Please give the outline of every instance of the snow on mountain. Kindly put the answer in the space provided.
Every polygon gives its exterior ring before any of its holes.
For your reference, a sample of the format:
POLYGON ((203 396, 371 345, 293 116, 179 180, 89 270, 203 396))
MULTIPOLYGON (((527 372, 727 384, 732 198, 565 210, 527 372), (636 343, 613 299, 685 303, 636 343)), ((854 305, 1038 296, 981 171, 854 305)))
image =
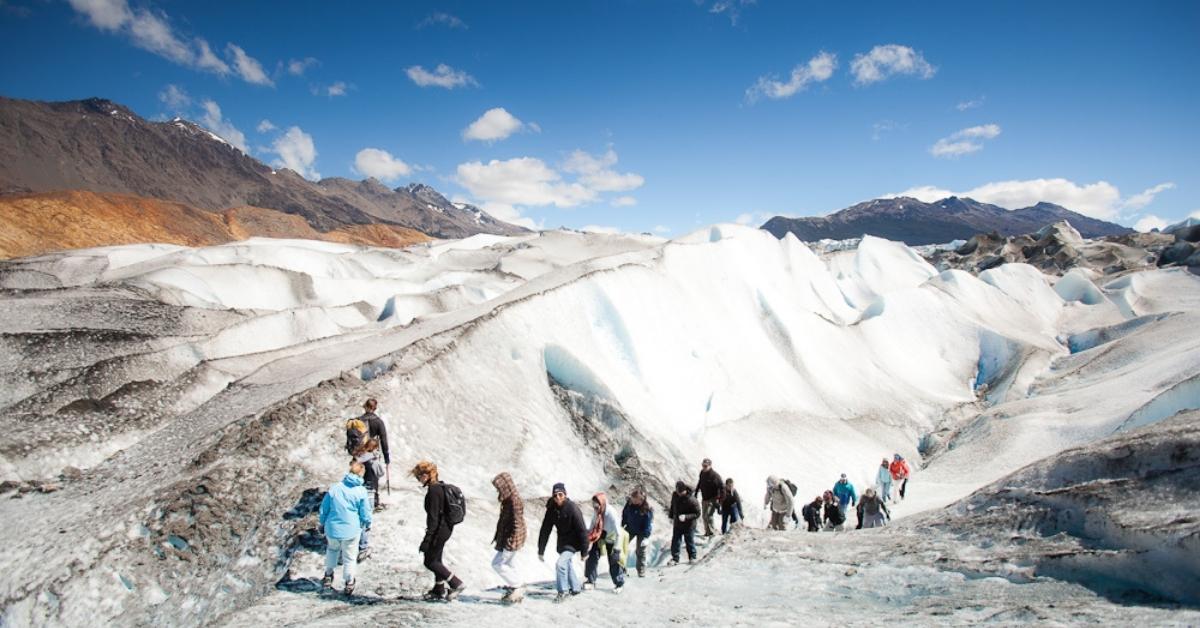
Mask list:
MULTIPOLYGON (((0 265, 3 359, 0 363, 0 472, 21 498, 0 511, 0 525, 55 530, 55 534, 15 538, 3 561, 4 623, 163 622, 176 624, 447 620, 505 624, 544 623, 575 614, 533 598, 521 610, 393 605, 429 586, 415 550, 421 531, 420 496, 405 470, 426 457, 469 496, 471 515, 448 547, 448 561, 482 602, 498 581, 487 565, 496 505, 490 479, 502 469, 511 472, 525 498, 532 531, 552 482, 564 481, 577 501, 600 489, 618 495, 643 483, 661 505, 675 479, 693 480, 703 456, 739 484, 753 527, 765 523, 756 505, 766 475, 790 477, 808 500, 845 472, 860 489, 871 484, 881 457, 898 451, 917 464, 909 500, 895 508, 899 517, 940 508, 1039 459, 1198 407, 1200 279, 1177 267, 1103 278, 1075 271, 1060 279, 1016 263, 978 274, 936 269, 904 245, 866 236, 855 249, 818 254, 792 236, 724 224, 675 240, 556 231, 510 237, 485 235, 399 250, 267 239, 197 249, 161 246, 112 247, 23 259, 0 265), (312 497, 342 474, 341 425, 367 396, 377 397, 391 433, 393 504, 382 516, 358 592, 386 604, 343 607, 305 592, 319 571, 312 497), (33 438, 51 420, 74 427, 54 440, 33 438), (39 555, 56 555, 52 565, 35 565, 39 555)), ((1058 602, 1089 617, 1163 621, 1170 612, 1105 602, 1081 585, 1041 581, 987 586, 938 566, 917 528, 837 535, 747 533, 706 547, 709 557, 685 577, 674 571, 632 583, 618 616, 633 621, 643 603, 652 622, 732 623, 743 616, 715 606, 743 604, 758 621, 789 622, 800 612, 864 609, 863 621, 882 621, 910 603, 919 622, 941 614, 929 596, 950 595, 957 620, 1035 618, 1058 602), (767 573, 784 589, 805 587, 834 601, 806 598, 791 609, 769 605, 767 573), (781 552, 811 569, 790 577, 781 552), (877 585, 907 591, 896 600, 871 594, 877 585), (840 584, 852 566, 861 581, 840 584)), ((927 540, 946 553, 963 556, 988 551, 947 534, 927 540)), ((531 579, 546 580, 550 568, 532 559, 535 532, 517 566, 531 579)), ((668 524, 658 523, 652 562, 661 566, 668 524)), ((611 608, 596 593, 579 609, 611 608)))

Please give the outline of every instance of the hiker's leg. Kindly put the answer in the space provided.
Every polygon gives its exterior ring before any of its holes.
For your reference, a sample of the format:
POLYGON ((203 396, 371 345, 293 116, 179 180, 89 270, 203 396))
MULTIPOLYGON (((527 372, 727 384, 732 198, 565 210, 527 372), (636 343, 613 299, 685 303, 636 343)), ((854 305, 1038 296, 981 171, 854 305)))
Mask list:
POLYGON ((436 535, 425 553, 424 566, 434 574, 436 581, 443 582, 447 580, 451 575, 450 571, 442 562, 442 556, 445 544, 448 539, 436 535))
POLYGON ((715 510, 715 502, 711 500, 704 500, 702 504, 704 527, 704 532, 706 536, 711 536, 713 532, 713 522, 712 517, 715 510))
POLYGON ((685 532, 685 539, 689 560, 693 560, 696 558, 695 533, 695 526, 689 526, 685 532))
POLYGON ((512 563, 515 556, 515 552, 509 551, 498 551, 492 563, 493 567, 507 585, 515 588, 523 584, 517 572, 512 563))
POLYGON ((337 540, 327 537, 326 538, 327 547, 325 557, 325 574, 331 575, 335 572, 340 552, 340 547, 337 540))
POLYGON ((359 542, 359 538, 356 537, 340 542, 344 544, 342 548, 343 562, 343 579, 344 583, 349 583, 355 579, 359 542))
POLYGON ((636 539, 636 565, 639 574, 644 574, 646 563, 646 544, 647 538, 639 535, 636 539))
POLYGON ((681 545, 683 534, 682 530, 677 526, 673 526, 671 544, 671 554, 673 561, 679 562, 681 545))
POLYGON ((608 557, 608 562, 610 577, 614 585, 618 587, 624 585, 625 576, 624 569, 620 563, 620 548, 610 544, 607 551, 608 557))
POLYGON ((597 576, 601 540, 591 544, 586 558, 584 572, 584 578, 587 583, 595 583, 597 576))

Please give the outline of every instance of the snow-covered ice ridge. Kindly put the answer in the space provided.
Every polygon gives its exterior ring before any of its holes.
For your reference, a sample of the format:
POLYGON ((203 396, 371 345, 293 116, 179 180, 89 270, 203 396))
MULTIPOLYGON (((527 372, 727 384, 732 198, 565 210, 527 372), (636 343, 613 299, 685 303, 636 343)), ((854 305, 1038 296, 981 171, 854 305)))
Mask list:
MULTIPOLYGON (((656 491, 678 479, 693 480, 701 457, 712 457, 722 475, 735 478, 750 506, 769 473, 791 478, 810 499, 845 471, 860 488, 869 484, 881 457, 896 452, 923 463, 897 516, 940 508, 1041 459, 1132 429, 1151 430, 1180 410, 1200 406, 1199 279, 1181 270, 1155 270, 1104 278, 1077 269, 1059 279, 1015 263, 978 274, 936 270, 905 245, 867 237, 856 248, 819 255, 789 235, 781 241, 760 230, 722 225, 675 240, 556 231, 512 238, 483 236, 398 250, 266 238, 201 249, 156 245, 113 247, 18 260, 0 265, 0 428, 0 476, 23 497, 3 500, 0 525, 47 532, 11 539, 0 584, 5 624, 166 623, 333 621, 368 607, 347 607, 275 583, 312 577, 312 498, 342 474, 341 427, 368 395, 378 398, 391 434, 394 492, 358 591, 369 599, 392 600, 428 587, 415 550, 421 498, 402 471, 421 458, 434 459, 471 499, 471 516, 449 545, 448 562, 478 590, 499 583, 487 566, 495 506, 490 479, 504 469, 517 479, 534 530, 551 483, 563 480, 576 499, 641 482, 656 491)), ((1196 613, 1100 597, 1095 582, 1063 572, 1052 586, 1035 575, 994 601, 956 598, 961 605, 993 605, 1000 618, 1035 617, 1056 599, 1088 614, 1195 623, 1196 613), (1021 615, 1022 590, 1052 593, 1021 615)), ((751 533, 727 540, 694 576, 711 582, 652 605, 665 613, 720 585, 723 565, 750 577, 736 544, 753 556, 777 545, 815 560, 865 539, 885 549, 902 526, 879 533, 774 536, 751 533)), ((402 612, 450 620, 546 622, 563 613, 534 598, 518 613, 420 607, 402 612)), ((989 553, 987 547, 926 527, 903 538, 944 543, 948 551, 989 553)), ((929 567, 912 572, 932 597, 956 576, 929 567)), ((684 582, 670 575, 634 582, 651 597, 684 582)), ((795 606, 754 610, 757 618, 789 622, 795 606)), ((883 549, 862 559, 904 571, 883 549)), ((540 562, 520 564, 531 579, 549 577, 540 562)), ((1193 603, 1162 588, 1153 599, 1193 603)), ((854 587, 830 581, 827 589, 853 596, 854 587)), ((683 612, 655 617, 705 623, 683 612)), ((1181 548, 1193 568, 1195 544, 1181 548)))

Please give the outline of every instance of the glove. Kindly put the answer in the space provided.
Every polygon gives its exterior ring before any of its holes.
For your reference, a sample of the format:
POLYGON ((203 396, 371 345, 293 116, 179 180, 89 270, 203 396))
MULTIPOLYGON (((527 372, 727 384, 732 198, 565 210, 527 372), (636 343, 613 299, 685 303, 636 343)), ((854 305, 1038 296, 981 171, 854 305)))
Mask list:
POLYGON ((685 522, 686 520, 686 515, 679 515, 678 517, 678 521, 681 522, 685 522))
POLYGON ((425 553, 428 549, 428 542, 423 540, 419 547, 419 553, 425 553))

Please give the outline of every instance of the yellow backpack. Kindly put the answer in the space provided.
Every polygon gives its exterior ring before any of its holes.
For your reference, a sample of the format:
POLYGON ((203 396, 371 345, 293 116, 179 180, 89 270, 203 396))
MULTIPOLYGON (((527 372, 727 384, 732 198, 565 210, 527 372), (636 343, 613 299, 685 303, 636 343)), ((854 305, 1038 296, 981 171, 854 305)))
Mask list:
POLYGON ((361 447, 365 444, 369 434, 369 429, 366 423, 359 418, 352 418, 346 422, 345 426, 346 438, 346 449, 348 454, 353 455, 361 447))

